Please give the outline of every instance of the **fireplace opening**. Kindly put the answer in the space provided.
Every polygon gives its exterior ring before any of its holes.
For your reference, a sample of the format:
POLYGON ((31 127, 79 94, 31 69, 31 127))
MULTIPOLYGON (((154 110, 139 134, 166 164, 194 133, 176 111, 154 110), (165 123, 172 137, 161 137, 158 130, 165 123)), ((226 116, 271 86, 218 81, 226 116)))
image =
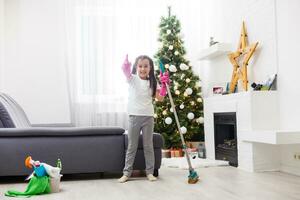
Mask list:
POLYGON ((226 113, 214 113, 214 127, 215 149, 215 156, 216 160, 224 160, 229 161, 229 165, 237 167, 238 165, 237 143, 236 122, 236 113, 228 112, 226 113))

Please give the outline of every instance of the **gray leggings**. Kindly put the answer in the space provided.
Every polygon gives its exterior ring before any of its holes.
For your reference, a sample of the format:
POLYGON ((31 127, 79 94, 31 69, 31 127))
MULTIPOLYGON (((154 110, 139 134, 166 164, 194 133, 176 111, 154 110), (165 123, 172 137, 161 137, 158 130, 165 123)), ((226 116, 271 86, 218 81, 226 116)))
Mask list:
POLYGON ((128 140, 128 148, 126 153, 125 166, 123 170, 123 174, 129 177, 130 177, 133 169, 134 160, 136 155, 138 144, 140 132, 142 131, 143 139, 143 145, 146 168, 146 174, 153 174, 154 170, 154 164, 155 160, 154 159, 153 140, 153 136, 154 120, 152 116, 138 116, 130 115, 129 117, 128 140))

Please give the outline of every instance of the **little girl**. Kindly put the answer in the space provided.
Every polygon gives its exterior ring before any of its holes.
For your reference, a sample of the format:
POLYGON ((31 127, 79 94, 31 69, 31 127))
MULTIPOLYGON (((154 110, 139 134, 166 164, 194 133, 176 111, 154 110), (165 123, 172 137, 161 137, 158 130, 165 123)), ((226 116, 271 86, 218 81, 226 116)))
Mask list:
POLYGON ((122 69, 129 85, 129 90, 128 111, 129 117, 128 140, 128 148, 126 154, 125 166, 123 170, 123 176, 118 181, 122 183, 126 182, 131 175, 133 169, 133 165, 138 145, 139 137, 141 130, 143 135, 143 146, 146 165, 146 172, 148 180, 156 182, 157 178, 153 176, 154 168, 154 163, 153 136, 154 118, 153 120, 154 110, 152 102, 153 98, 155 98, 161 102, 166 94, 166 84, 169 84, 169 80, 168 73, 160 74, 160 81, 163 85, 158 89, 154 73, 154 67, 152 59, 146 55, 142 55, 136 58, 133 68, 131 73, 131 64, 128 60, 128 56, 127 54, 125 60, 122 66, 122 69))

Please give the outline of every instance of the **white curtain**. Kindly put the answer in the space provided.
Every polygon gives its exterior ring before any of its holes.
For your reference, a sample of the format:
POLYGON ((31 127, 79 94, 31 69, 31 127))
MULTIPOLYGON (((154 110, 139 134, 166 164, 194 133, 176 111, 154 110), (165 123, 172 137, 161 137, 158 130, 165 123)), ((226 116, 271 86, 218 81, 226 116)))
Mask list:
MULTIPOLYGON (((171 4, 179 9, 186 8, 187 3, 184 1, 174 1, 122 0, 65 0, 64 8, 65 12, 66 58, 71 104, 72 120, 76 126, 119 126, 127 128, 127 85, 120 68, 124 58, 127 52, 132 63, 139 54, 147 54, 152 58, 159 46, 157 39, 159 34, 159 30, 158 26, 162 15, 167 15, 167 6, 171 4)), ((189 6, 192 8, 193 4, 189 6)))

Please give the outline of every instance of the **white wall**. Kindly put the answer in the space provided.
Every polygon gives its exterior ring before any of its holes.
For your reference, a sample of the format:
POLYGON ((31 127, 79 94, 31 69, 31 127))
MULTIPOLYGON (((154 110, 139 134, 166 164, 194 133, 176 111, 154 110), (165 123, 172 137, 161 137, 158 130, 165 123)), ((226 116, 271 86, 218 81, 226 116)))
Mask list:
MULTIPOLYGON (((300 68, 300 64, 297 60, 300 52, 300 43, 299 39, 300 31, 300 26, 299 21, 300 15, 299 11, 300 5, 300 1, 296 0, 290 0, 287 2, 278 0, 276 1, 277 19, 278 47, 278 64, 279 68, 278 85, 280 108, 280 121, 281 129, 300 131, 300 85, 299 80, 300 68)), ((300 161, 294 159, 294 153, 300 152, 300 145, 282 145, 281 150, 282 170, 300 175, 300 161)))
POLYGON ((299 21, 300 15, 299 11, 300 5, 300 1, 295 0, 291 0, 287 3, 277 0, 276 3, 277 9, 278 49, 278 54, 279 58, 278 62, 279 68, 278 87, 279 85, 281 108, 280 107, 281 115, 281 125, 283 129, 291 129, 300 130, 299 115, 300 117, 300 84, 299 82, 300 64, 298 61, 298 57, 300 52, 300 41, 299 43, 300 27, 299 21))
POLYGON ((2 91, 8 93, 20 103, 28 115, 30 121, 34 124, 57 123, 70 123, 70 113, 66 75, 64 64, 64 52, 62 44, 63 34, 63 22, 60 17, 63 13, 59 5, 59 0, 44 1, 34 0, 5 0, 5 62, 1 73, 2 87, 2 91))
MULTIPOLYGON (((224 1, 220 0, 212 0, 213 7, 208 7, 210 16, 208 26, 203 27, 203 31, 207 32, 207 44, 209 40, 209 36, 213 36, 216 41, 232 44, 234 52, 237 48, 241 32, 242 22, 245 21, 248 37, 249 45, 255 42, 259 42, 258 46, 248 65, 248 74, 249 86, 253 82, 264 82, 268 76, 277 72, 276 41, 275 6, 274 0, 265 0, 261 1, 253 0, 244 1, 232 0, 228 0, 224 1)), ((208 84, 208 90, 215 86, 231 81, 232 70, 232 66, 224 54, 222 60, 214 61, 213 66, 205 61, 201 61, 198 65, 199 69, 199 73, 204 75, 209 76, 209 80, 205 80, 203 84, 208 84)), ((208 95, 211 91, 204 91, 208 95)))

